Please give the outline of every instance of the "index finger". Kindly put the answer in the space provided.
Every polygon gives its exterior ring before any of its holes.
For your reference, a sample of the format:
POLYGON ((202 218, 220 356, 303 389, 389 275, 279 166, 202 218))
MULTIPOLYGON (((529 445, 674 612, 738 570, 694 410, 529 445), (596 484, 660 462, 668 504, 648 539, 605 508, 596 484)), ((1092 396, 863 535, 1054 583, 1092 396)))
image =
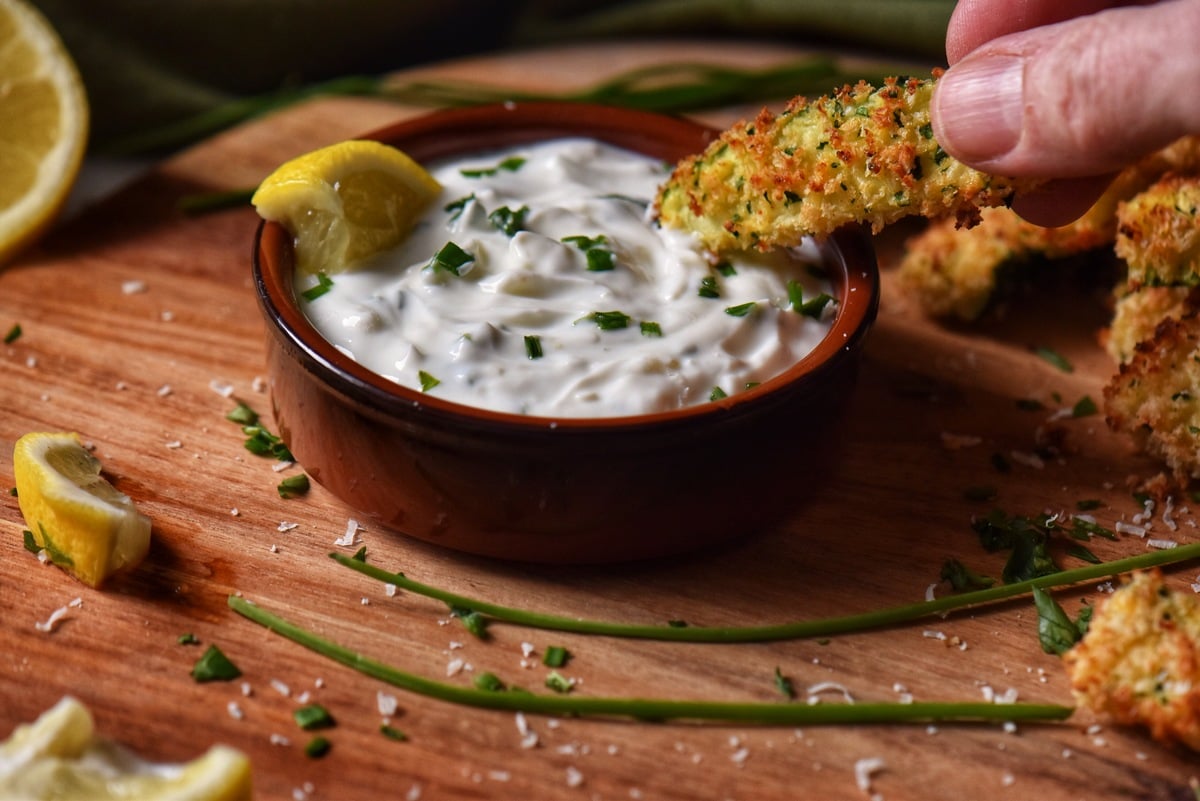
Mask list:
POLYGON ((1042 0, 959 0, 948 24, 946 43, 948 63, 952 65, 984 43, 1001 36, 1090 14, 1118 6, 1147 4, 1153 0, 1042 0))

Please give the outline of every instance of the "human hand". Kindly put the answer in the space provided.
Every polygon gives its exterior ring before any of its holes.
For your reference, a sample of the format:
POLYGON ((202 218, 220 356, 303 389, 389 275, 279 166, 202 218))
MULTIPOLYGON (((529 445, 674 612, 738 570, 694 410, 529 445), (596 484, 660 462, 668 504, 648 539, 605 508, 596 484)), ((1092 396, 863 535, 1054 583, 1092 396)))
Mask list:
POLYGON ((1156 3, 1123 3, 1112 0, 959 0, 947 30, 947 52, 950 68, 940 80, 932 102, 933 125, 938 142, 949 154, 978 169, 1007 176, 1051 178, 1041 191, 1015 197, 1013 208, 1027 220, 1043 225, 1062 225, 1078 217, 1094 202, 1117 170, 1187 134, 1200 133, 1200 102, 1194 93, 1200 79, 1200 0, 1166 0, 1156 3))

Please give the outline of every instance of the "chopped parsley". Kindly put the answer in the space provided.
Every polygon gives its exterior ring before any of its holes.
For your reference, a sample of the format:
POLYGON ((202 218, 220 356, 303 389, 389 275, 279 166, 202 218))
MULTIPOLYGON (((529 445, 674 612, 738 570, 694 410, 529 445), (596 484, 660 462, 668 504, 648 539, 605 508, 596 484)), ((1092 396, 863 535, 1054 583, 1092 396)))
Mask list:
POLYGON ((1038 588, 1033 588, 1033 596, 1038 615, 1038 629, 1039 641, 1044 652, 1050 654, 1061 655, 1072 648, 1086 633, 1091 617, 1092 607, 1086 606, 1082 609, 1078 619, 1074 622, 1048 592, 1038 588))
POLYGON ((525 158, 517 156, 513 156, 504 159, 495 166, 479 168, 470 168, 460 169, 460 174, 464 177, 473 178, 494 176, 502 171, 514 172, 520 169, 526 162, 525 158))
POLYGON ((23 545, 26 550, 36 555, 40 553, 42 549, 32 532, 27 529, 22 531, 23 539, 23 545))
POLYGON ((430 260, 427 266, 435 270, 442 270, 457 277, 461 275, 462 268, 475 261, 475 257, 453 242, 447 242, 430 260))
POLYGON ((317 284, 303 291, 301 295, 304 300, 310 302, 327 293, 333 287, 334 283, 325 272, 318 272, 316 278, 317 284))
POLYGON ((332 715, 321 705, 317 703, 309 703, 294 710, 293 715, 295 721, 302 730, 313 730, 331 728, 336 724, 332 715))
POLYGON ((563 667, 570 658, 570 653, 565 647, 559 646, 548 646, 543 656, 543 665, 553 668, 563 667))
POLYGON ((641 333, 643 336, 654 337, 662 337, 663 335, 660 324, 656 322, 648 321, 643 321, 639 324, 641 333))
POLYGON ((418 377, 422 393, 423 392, 427 392, 434 388, 440 384, 440 380, 425 371, 422 370, 418 372, 418 377))
POLYGON ((303 495, 309 492, 311 485, 308 476, 303 473, 284 478, 277 486, 277 491, 280 498, 287 499, 303 495))
POLYGON ((215 644, 211 644, 195 664, 191 672, 193 679, 197 682, 224 681, 231 681, 243 675, 240 670, 215 644))
POLYGON ((955 592, 971 591, 989 588, 994 585, 994 579, 977 573, 966 566, 956 559, 948 559, 941 568, 940 576, 941 580, 949 582, 955 592))
POLYGON ((727 393, 719 386, 714 386, 711 391, 709 398, 710 401, 716 401, 728 397, 727 393))
POLYGON ((609 243, 607 239, 603 234, 593 237, 578 235, 564 237, 562 241, 569 244, 573 244, 585 254, 588 271, 597 272, 603 272, 615 269, 615 254, 605 246, 609 243))
POLYGON ((1070 361, 1053 349, 1044 346, 1034 347, 1033 352, 1040 358, 1064 372, 1069 373, 1074 372, 1074 367, 1070 361))
POLYGON ((595 323, 602 330, 617 330, 627 328, 632 320, 631 316, 619 311, 595 311, 583 318, 595 323))
POLYGON ((1072 407, 1072 418, 1081 418, 1097 414, 1098 408, 1094 400, 1089 396, 1085 395, 1072 407))
POLYGON ((524 230, 525 222, 525 217, 528 212, 528 207, 524 206, 515 210, 505 206, 497 209, 489 214, 488 219, 493 226, 510 237, 514 236, 518 231, 524 230))
POLYGON ((729 261, 720 261, 714 268, 722 277, 730 277, 738 274, 735 268, 729 261))
POLYGON ((527 357, 532 360, 542 358, 544 353, 540 337, 536 335, 524 335, 524 341, 525 349, 527 357))
POLYGON ((753 311, 757 305, 754 301, 727 307, 724 310, 727 315, 735 317, 745 317, 753 311))
POLYGON ((793 700, 796 696, 796 691, 793 683, 791 679, 783 674, 780 668, 777 666, 774 671, 774 683, 776 688, 783 697, 793 700))
POLYGON ((259 420, 259 414, 244 402, 239 402, 235 408, 226 414, 226 420, 245 426, 252 426, 257 424, 259 420))
POLYGON ((22 329, 20 324, 14 324, 5 335, 3 341, 5 345, 11 344, 17 340, 22 334, 22 329))
POLYGON ((322 758, 328 754, 332 747, 332 743, 326 737, 318 735, 313 737, 305 746, 304 751, 305 755, 309 758, 316 759, 322 758))

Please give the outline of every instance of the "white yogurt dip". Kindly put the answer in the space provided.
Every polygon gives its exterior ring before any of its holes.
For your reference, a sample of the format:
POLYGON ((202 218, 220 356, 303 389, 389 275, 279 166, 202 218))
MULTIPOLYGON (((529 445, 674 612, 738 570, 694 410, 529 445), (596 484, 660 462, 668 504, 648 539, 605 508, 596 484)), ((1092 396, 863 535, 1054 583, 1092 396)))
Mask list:
POLYGON ((319 331, 340 350, 373 371, 431 396, 496 411, 550 417, 607 417, 643 414, 707 402, 768 380, 806 356, 827 333, 836 302, 818 267, 815 245, 769 254, 750 253, 717 263, 688 232, 658 227, 648 208, 670 167, 656 160, 589 139, 561 139, 430 166, 444 191, 402 246, 366 266, 322 280, 327 290, 307 301, 302 294, 319 283, 316 276, 297 276, 296 288, 305 312, 319 331))

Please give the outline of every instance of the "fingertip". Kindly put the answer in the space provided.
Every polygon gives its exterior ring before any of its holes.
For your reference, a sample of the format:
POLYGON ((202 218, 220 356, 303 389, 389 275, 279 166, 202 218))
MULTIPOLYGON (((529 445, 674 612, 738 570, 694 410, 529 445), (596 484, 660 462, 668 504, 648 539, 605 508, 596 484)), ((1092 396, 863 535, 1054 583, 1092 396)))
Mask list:
POLYGON ((1026 221, 1042 227, 1059 227, 1072 223, 1084 215, 1104 193, 1114 176, 1108 175, 1050 181, 1037 189, 1021 193, 1014 197, 1012 204, 1013 211, 1026 221))

